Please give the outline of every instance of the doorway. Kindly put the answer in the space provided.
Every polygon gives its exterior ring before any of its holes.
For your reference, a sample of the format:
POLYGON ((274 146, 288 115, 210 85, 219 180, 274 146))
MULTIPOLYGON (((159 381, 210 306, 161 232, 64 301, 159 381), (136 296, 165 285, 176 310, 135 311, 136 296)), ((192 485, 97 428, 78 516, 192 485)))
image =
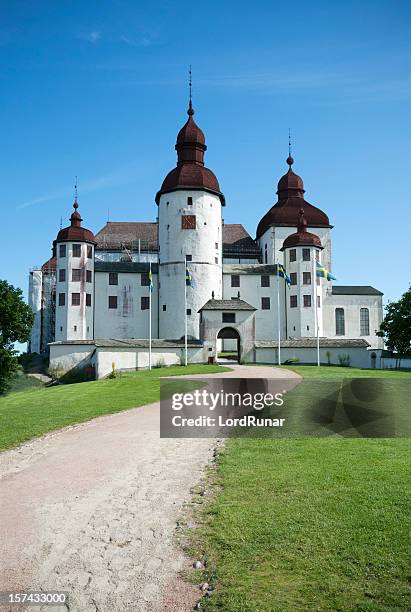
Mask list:
POLYGON ((234 328, 228 327, 220 329, 217 335, 217 361, 221 363, 223 362, 234 363, 240 363, 241 349, 240 337, 239 332, 234 328))

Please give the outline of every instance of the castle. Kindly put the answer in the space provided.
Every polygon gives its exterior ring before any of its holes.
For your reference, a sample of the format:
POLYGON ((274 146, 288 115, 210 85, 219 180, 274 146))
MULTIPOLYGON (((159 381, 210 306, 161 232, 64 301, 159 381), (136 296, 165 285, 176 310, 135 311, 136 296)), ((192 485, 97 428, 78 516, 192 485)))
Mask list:
POLYGON ((331 225, 327 214, 305 200, 303 180, 293 171, 294 159, 287 157, 288 171, 278 181, 277 201, 258 223, 254 240, 241 224, 225 224, 222 217, 226 202, 215 174, 203 164, 206 146, 204 133, 196 124, 190 95, 187 121, 178 133, 176 145, 177 165, 168 173, 155 197, 158 212, 156 222, 109 222, 96 234, 83 227, 76 197, 69 227, 61 229, 53 243, 53 257, 41 267, 30 272, 29 299, 35 315, 29 350, 38 353, 50 352, 50 364, 65 370, 91 364, 98 377, 107 375, 114 362, 119 369, 147 368, 149 327, 151 331, 153 364, 181 363, 187 334, 188 362, 205 362, 217 359, 220 351, 237 351, 240 360, 261 363, 278 363, 280 343, 282 362, 292 359, 305 363, 315 363, 317 327, 322 362, 337 363, 343 360, 366 367, 375 365, 376 351, 383 348, 381 338, 375 336, 383 317, 382 293, 370 286, 339 286, 316 275, 316 261, 328 271, 332 270, 331 225), (278 274, 279 264, 284 265, 289 283, 278 274), (187 286, 187 273, 192 281, 187 286))

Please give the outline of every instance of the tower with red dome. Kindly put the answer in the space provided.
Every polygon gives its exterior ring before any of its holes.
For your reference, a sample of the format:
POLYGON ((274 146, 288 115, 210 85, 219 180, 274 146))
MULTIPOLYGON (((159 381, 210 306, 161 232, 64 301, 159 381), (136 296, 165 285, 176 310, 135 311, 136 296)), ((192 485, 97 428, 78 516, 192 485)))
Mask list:
POLYGON ((177 152, 177 165, 166 176, 156 196, 158 209, 159 269, 159 338, 181 338, 185 333, 185 315, 182 306, 186 282, 186 264, 192 279, 192 287, 187 287, 187 303, 188 337, 199 338, 200 308, 211 298, 222 299, 222 207, 226 203, 218 182, 213 172, 204 165, 204 154, 207 148, 204 134, 193 119, 194 111, 190 94, 188 112, 188 119, 178 134, 175 148, 177 152))
POLYGON ((96 241, 93 233, 81 226, 82 219, 78 210, 77 197, 73 206, 74 210, 70 218, 70 225, 60 230, 55 241, 55 249, 57 261, 56 278, 55 334, 55 341, 80 340, 94 339, 94 250, 96 241))

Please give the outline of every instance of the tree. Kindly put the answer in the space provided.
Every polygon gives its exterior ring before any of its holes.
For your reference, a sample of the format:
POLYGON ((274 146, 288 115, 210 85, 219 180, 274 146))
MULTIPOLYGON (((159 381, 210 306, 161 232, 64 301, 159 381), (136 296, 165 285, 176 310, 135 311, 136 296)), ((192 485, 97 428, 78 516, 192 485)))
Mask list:
POLYGON ((398 301, 394 302, 389 302, 385 309, 386 313, 377 335, 383 338, 387 349, 397 354, 400 362, 401 358, 407 356, 411 353, 411 285, 398 301))
POLYGON ((34 318, 32 310, 23 300, 21 289, 13 287, 4 280, 0 280, 0 394, 4 392, 8 387, 11 380, 17 369, 17 362, 16 353, 14 346, 14 342, 28 342, 34 318))

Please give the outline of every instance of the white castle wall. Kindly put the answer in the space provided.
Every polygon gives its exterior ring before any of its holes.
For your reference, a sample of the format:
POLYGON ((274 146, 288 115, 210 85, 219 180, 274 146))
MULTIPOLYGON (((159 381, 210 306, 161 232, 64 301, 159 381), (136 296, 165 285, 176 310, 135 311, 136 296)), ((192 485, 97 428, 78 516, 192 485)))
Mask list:
POLYGON ((383 339, 377 336, 375 332, 379 329, 380 324, 383 318, 383 311, 382 296, 376 295, 333 295, 329 292, 325 297, 324 306, 324 335, 329 338, 360 338, 366 340, 371 346, 371 348, 383 348, 383 339), (336 336, 335 313, 335 308, 343 308, 345 317, 345 336, 336 336), (370 335, 360 335, 360 308, 369 308, 369 327, 370 335))
MULTIPOLYGON (((141 310, 141 297, 149 297, 149 287, 141 285, 141 273, 132 273, 118 272, 118 285, 109 285, 109 272, 95 272, 95 326, 94 335, 95 339, 114 338, 149 338, 149 309, 141 310), (117 296, 117 309, 109 309, 109 296, 117 296)), ((151 321, 152 325, 152 338, 158 338, 158 276, 153 274, 152 309, 151 321)))
POLYGON ((185 332, 184 293, 185 281, 185 255, 192 255, 192 262, 187 263, 193 279, 193 288, 187 286, 187 308, 192 310, 188 320, 188 336, 199 338, 199 310, 212 296, 213 290, 215 299, 222 298, 222 236, 221 203, 219 197, 203 191, 182 190, 162 195, 159 204, 159 277, 160 281, 159 298, 159 338, 181 338, 185 332), (196 215, 196 229, 182 229, 182 215, 196 215), (192 205, 188 205, 188 197, 192 197, 192 205))
MULTIPOLYGON (((261 275, 265 274, 263 270, 260 274, 251 274, 237 266, 224 266, 223 271, 223 299, 229 299, 237 297, 239 291, 240 293, 240 298, 256 308, 255 319, 255 336, 256 340, 270 339, 278 339, 277 283, 278 281, 276 274, 270 274, 270 287, 261 287, 261 275), (262 297, 270 297, 270 310, 264 310, 261 309, 262 297), (240 287, 231 287, 231 275, 240 275, 240 287)), ((284 281, 280 278, 280 315, 281 337, 285 338, 286 331, 285 312, 285 298, 286 294, 284 281)), ((235 341, 224 340, 224 348, 232 351, 235 341)))
POLYGON ((42 271, 39 269, 30 271, 29 280, 29 302, 34 314, 34 319, 29 346, 29 352, 41 353, 41 339, 42 297, 42 271))

